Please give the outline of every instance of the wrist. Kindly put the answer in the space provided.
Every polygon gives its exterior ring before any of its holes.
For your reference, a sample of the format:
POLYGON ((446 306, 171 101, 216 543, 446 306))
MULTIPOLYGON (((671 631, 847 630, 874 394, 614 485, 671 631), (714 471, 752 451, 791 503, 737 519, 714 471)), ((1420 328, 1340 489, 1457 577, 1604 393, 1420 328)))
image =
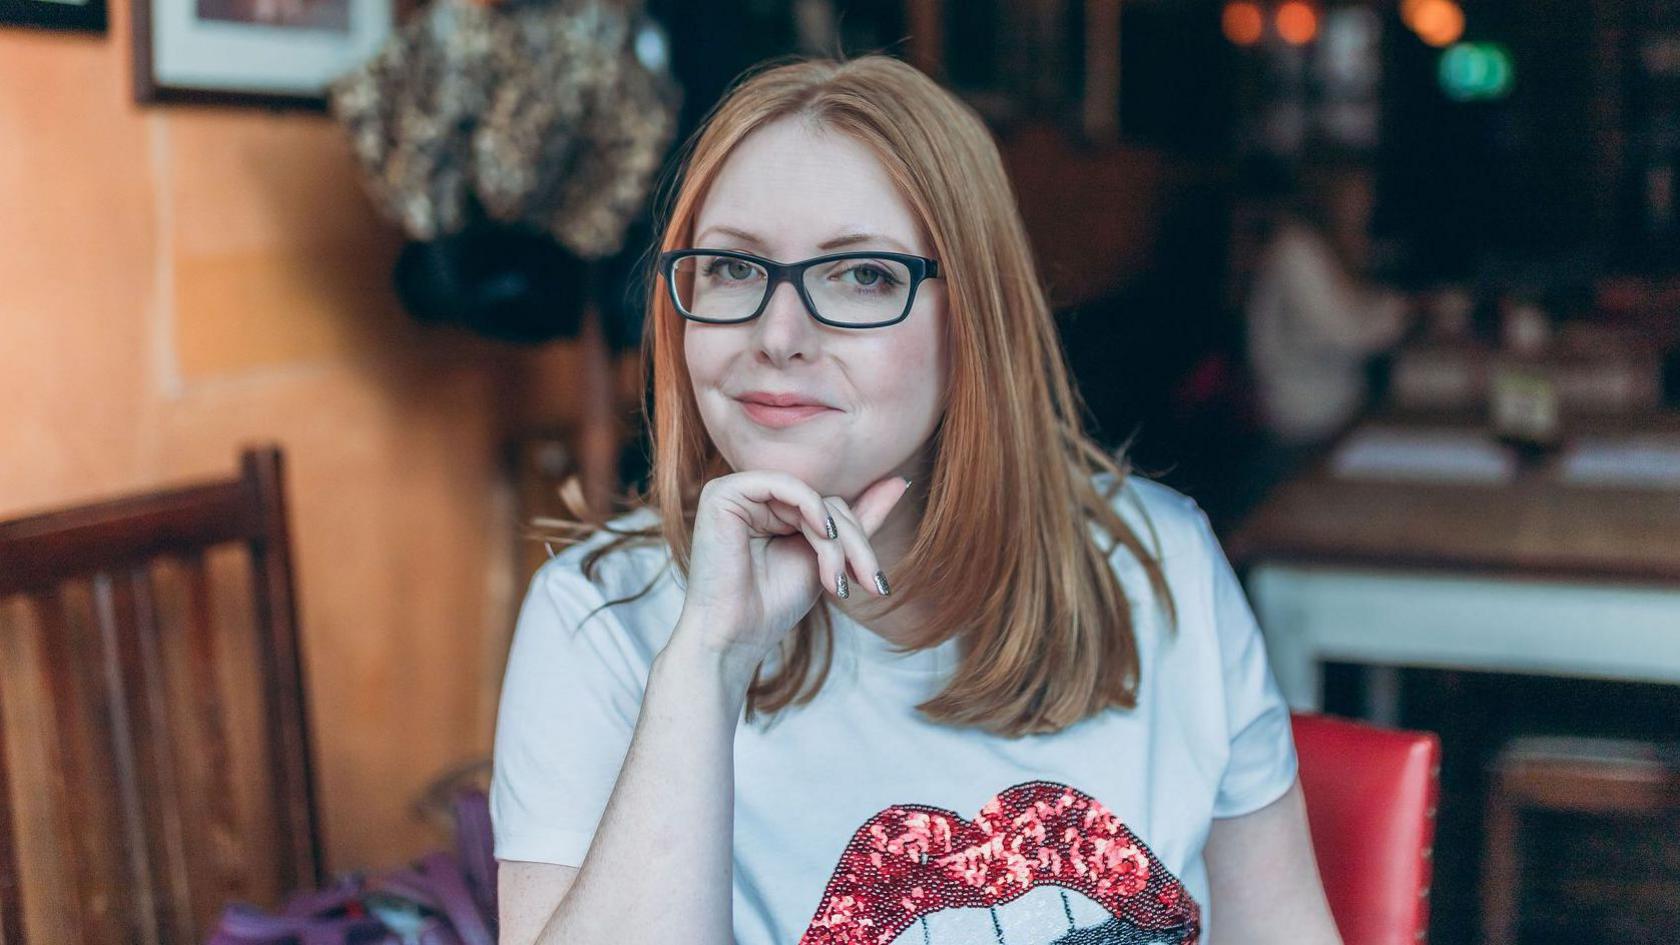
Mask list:
POLYGON ((685 617, 680 619, 668 642, 656 657, 655 664, 665 671, 708 686, 717 686, 722 694, 737 708, 744 703, 746 691, 763 655, 738 645, 714 645, 705 630, 685 617))

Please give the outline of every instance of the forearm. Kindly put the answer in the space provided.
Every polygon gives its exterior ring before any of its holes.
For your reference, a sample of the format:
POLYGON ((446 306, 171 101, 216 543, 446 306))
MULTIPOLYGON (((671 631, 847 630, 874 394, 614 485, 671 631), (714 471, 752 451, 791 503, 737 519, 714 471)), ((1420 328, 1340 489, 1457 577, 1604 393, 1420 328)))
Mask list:
POLYGON ((728 945, 732 940, 733 739, 745 692, 742 666, 732 666, 679 629, 653 663, 638 722, 622 768, 580 872, 538 939, 539 945, 636 945, 680 941, 697 945, 728 945))

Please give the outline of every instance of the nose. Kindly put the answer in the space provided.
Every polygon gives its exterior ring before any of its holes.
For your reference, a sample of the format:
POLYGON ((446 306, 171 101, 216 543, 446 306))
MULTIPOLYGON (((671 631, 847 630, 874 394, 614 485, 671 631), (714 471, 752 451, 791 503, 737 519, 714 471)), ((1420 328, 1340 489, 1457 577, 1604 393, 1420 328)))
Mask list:
POLYGON ((776 287, 759 318, 754 321, 756 356, 759 361, 777 366, 799 361, 809 362, 815 358, 819 341, 818 325, 807 311, 803 300, 793 284, 785 282, 776 287))

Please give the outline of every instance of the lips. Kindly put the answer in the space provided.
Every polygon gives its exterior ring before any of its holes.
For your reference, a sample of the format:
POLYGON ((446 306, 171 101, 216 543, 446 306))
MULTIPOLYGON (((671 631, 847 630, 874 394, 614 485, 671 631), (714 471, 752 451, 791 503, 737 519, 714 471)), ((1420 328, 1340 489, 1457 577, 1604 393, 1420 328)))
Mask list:
POLYGON ((770 404, 760 404, 751 400, 736 400, 741 406, 741 411, 760 425, 774 429, 782 429, 824 414, 832 414, 834 408, 819 404, 801 404, 781 406, 770 404))
POLYGON ((739 395, 737 399, 747 402, 751 402, 768 406, 785 407, 794 407, 811 406, 827 408, 827 404, 813 398, 804 395, 789 393, 774 393, 755 391, 739 395))
POLYGON ((842 855, 800 945, 886 945, 916 921, 945 909, 997 908, 1045 885, 1080 892, 1110 915, 1109 921, 1091 929, 1096 941, 1145 941, 1195 945, 1200 935, 1200 909, 1188 892, 1136 835, 1098 801, 1067 785, 1037 781, 1010 787, 989 801, 972 822, 950 811, 918 805, 893 805, 874 815, 856 831, 842 855))

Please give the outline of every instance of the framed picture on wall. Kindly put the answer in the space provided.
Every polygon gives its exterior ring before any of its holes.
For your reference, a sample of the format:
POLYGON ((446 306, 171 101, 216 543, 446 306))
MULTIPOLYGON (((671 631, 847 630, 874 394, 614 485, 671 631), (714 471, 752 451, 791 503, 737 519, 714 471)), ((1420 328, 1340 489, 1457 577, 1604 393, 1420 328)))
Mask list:
POLYGON ((106 0, 0 0, 0 27, 17 25, 104 33, 107 28, 107 15, 106 0))
POLYGON ((134 63, 136 100, 143 102, 171 101, 325 108, 327 83, 374 55, 391 32, 394 16, 392 0, 134 0, 134 63))

